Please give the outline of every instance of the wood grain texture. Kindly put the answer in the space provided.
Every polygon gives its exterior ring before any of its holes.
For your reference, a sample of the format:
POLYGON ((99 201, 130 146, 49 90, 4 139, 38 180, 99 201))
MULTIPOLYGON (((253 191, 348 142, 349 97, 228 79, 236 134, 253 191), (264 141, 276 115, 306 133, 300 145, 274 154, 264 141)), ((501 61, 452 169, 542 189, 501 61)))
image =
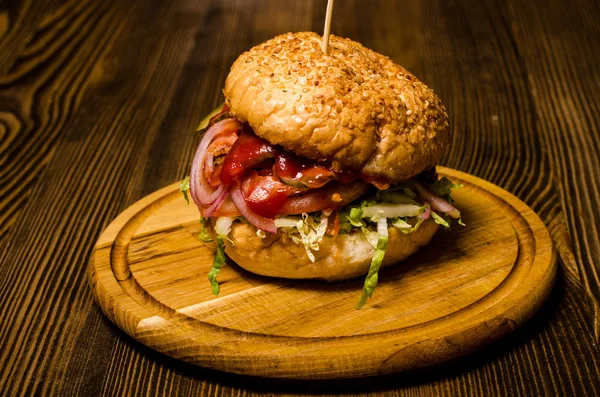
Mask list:
POLYGON ((192 132, 202 116, 218 103, 228 67, 242 50, 285 31, 321 30, 326 7, 316 0, 127 1, 3 0, 0 5, 0 395, 238 395, 366 393, 386 395, 600 395, 599 337, 600 333, 600 242, 598 153, 600 148, 598 43, 600 39, 600 6, 596 0, 542 1, 342 0, 337 4, 331 32, 353 38, 403 64, 434 89, 448 107, 454 132, 453 144, 443 164, 480 176, 510 191, 534 209, 549 228, 558 251, 560 267, 556 287, 542 310, 509 338, 465 360, 428 372, 361 382, 298 384, 237 377, 183 365, 140 345, 110 324, 94 304, 86 281, 85 268, 99 234, 116 215, 138 199, 185 176, 198 139, 192 132))
POLYGON ((99 238, 89 268, 90 283, 97 301, 106 315, 132 337, 150 347, 187 362, 222 371, 273 378, 318 379, 352 378, 380 375, 424 367, 455 359, 501 338, 529 319, 549 295, 556 272, 554 248, 548 231, 540 219, 520 200, 500 188, 464 173, 440 167, 437 172, 464 186, 452 195, 468 226, 451 232, 440 232, 430 244, 437 249, 425 249, 394 269, 382 270, 376 296, 360 311, 355 307, 363 279, 331 284, 251 276, 230 261, 220 272, 221 295, 214 297, 207 279, 215 255, 195 236, 200 230, 197 209, 183 200, 176 183, 144 198, 123 212, 99 238))

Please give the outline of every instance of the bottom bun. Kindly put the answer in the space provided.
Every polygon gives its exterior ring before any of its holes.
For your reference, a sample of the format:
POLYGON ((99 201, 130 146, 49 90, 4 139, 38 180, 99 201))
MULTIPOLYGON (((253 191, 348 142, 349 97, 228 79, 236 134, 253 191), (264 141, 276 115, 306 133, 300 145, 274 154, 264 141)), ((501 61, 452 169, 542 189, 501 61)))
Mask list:
MULTIPOLYGON (((319 251, 314 251, 315 263, 311 262, 303 245, 294 243, 286 233, 268 234, 263 238, 259 237, 255 227, 246 223, 235 222, 226 242, 225 253, 240 266, 250 272, 266 276, 295 279, 323 279, 327 281, 335 281, 348 279, 367 274, 375 250, 360 231, 347 234, 341 234, 336 237, 324 236, 319 246, 319 251)), ((407 235, 394 227, 389 228, 389 238, 386 252, 382 266, 388 266, 403 260, 428 243, 438 229, 438 225, 430 218, 422 223, 416 231, 407 235)))

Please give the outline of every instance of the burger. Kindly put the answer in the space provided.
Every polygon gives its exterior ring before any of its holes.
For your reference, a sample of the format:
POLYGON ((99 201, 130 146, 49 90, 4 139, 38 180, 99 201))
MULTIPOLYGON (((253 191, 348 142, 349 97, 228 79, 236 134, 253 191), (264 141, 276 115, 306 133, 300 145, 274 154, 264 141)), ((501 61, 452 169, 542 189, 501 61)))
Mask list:
POLYGON ((216 255, 209 276, 214 295, 219 293, 218 274, 227 256, 244 269, 260 275, 282 278, 336 281, 366 275, 363 291, 358 303, 359 308, 371 297, 377 285, 379 268, 404 260, 428 243, 440 226, 449 227, 453 219, 460 221, 460 211, 451 204, 450 192, 456 185, 446 178, 439 179, 434 168, 451 142, 447 110, 434 92, 409 72, 386 57, 349 39, 331 36, 327 53, 322 52, 320 35, 309 32, 283 34, 254 47, 240 56, 232 66, 224 87, 224 104, 204 119, 199 128, 204 133, 194 157, 190 175, 182 182, 181 189, 199 208, 203 228, 201 239, 216 241, 216 255))

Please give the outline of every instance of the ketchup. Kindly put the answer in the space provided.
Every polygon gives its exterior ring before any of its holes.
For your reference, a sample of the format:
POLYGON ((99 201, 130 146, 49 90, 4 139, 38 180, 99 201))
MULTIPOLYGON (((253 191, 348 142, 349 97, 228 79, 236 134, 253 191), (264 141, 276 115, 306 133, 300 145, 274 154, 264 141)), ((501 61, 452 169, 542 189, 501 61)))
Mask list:
POLYGON ((273 218, 277 215, 287 200, 289 196, 297 192, 297 190, 290 186, 284 184, 272 175, 268 175, 264 176, 253 170, 244 180, 242 188, 247 206, 256 213, 264 217, 273 218))
POLYGON ((322 166, 317 165, 313 162, 288 153, 281 153, 277 155, 273 170, 275 175, 281 179, 285 183, 299 189, 305 189, 320 188, 332 180, 337 179, 336 174, 332 171, 322 166))
POLYGON ((234 143, 224 161, 220 176, 221 182, 226 185, 231 186, 241 182, 246 171, 271 158, 275 157, 277 152, 276 148, 264 140, 251 133, 244 132, 234 143))

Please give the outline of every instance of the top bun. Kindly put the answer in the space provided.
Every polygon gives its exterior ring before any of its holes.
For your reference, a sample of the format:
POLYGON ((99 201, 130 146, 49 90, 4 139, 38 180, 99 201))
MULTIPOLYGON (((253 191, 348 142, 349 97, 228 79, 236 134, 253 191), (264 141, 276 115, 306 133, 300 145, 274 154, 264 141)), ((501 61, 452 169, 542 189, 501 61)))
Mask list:
POLYGON ((386 57, 369 49, 354 41, 331 35, 327 55, 321 51, 321 36, 311 32, 282 34, 245 52, 234 62, 225 84, 224 95, 232 115, 243 121, 247 121, 257 135, 288 150, 311 159, 330 163, 335 171, 361 171, 367 176, 379 182, 394 183, 410 178, 433 166, 439 161, 450 141, 450 132, 447 111, 433 91, 406 70, 386 57))

